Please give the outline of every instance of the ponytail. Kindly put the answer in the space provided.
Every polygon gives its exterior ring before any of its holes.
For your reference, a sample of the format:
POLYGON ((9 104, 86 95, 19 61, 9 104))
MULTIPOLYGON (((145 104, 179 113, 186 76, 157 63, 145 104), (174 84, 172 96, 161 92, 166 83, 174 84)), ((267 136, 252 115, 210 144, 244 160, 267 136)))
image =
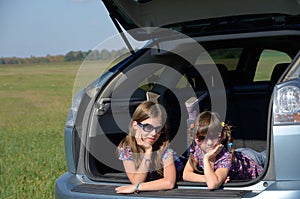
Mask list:
POLYGON ((223 127, 222 133, 223 135, 222 143, 225 147, 226 148, 231 152, 232 156, 232 161, 234 158, 235 152, 233 144, 232 129, 233 126, 227 124, 223 122, 221 124, 223 127))

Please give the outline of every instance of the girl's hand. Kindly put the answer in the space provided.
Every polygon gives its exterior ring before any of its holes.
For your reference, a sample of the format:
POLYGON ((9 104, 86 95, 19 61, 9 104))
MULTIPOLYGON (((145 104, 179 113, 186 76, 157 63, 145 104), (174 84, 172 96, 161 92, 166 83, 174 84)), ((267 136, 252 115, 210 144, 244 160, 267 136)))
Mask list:
POLYGON ((195 140, 196 144, 200 146, 201 144, 198 140, 197 138, 193 139, 195 140))
POLYGON ((230 182, 230 176, 227 176, 224 183, 226 184, 226 183, 230 182))
POLYGON ((152 151, 152 145, 151 145, 148 143, 144 142, 143 137, 142 139, 142 134, 139 132, 137 132, 135 138, 136 136, 136 141, 138 145, 142 146, 145 150, 147 153, 147 151, 150 152, 152 151))
POLYGON ((213 149, 205 154, 204 157, 211 161, 214 161, 217 155, 220 153, 224 146, 221 144, 218 145, 213 149))
POLYGON ((135 191, 135 185, 126 185, 128 186, 124 186, 116 187, 115 189, 116 193, 123 193, 127 194, 134 193, 135 191))

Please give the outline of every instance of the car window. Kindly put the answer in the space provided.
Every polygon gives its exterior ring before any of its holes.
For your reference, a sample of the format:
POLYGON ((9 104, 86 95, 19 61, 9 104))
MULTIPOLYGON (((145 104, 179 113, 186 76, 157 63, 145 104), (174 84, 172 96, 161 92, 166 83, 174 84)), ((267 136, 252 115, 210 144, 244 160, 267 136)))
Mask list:
POLYGON ((254 82, 259 81, 270 81, 272 73, 273 70, 276 65, 280 63, 287 63, 291 62, 291 59, 286 53, 274 50, 270 50, 266 49, 268 50, 264 50, 261 55, 257 66, 254 78, 254 82))
POLYGON ((154 86, 158 81, 160 79, 162 72, 163 74, 164 68, 162 68, 156 71, 152 74, 144 79, 145 80, 141 82, 139 86, 140 89, 147 91, 151 91, 154 87, 154 86))
MULTIPOLYGON (((216 49, 208 51, 209 54, 216 64, 222 64, 226 66, 229 71, 233 71, 236 70, 237 64, 243 49, 241 48, 225 48, 223 49, 216 49)), ((203 63, 202 56, 200 55, 197 60, 197 64, 199 64, 203 63)))

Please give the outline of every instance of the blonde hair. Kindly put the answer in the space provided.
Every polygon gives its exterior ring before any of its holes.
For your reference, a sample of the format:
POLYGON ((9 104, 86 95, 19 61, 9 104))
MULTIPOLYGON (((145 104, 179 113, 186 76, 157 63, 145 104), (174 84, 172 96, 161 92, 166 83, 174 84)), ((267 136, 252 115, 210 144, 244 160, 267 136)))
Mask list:
MULTIPOLYGON (((205 111, 201 113, 200 113, 197 117, 194 124, 189 127, 187 132, 190 138, 190 147, 191 151, 194 151, 194 139, 197 137, 206 137, 207 135, 216 136, 220 136, 220 141, 224 146, 226 148, 232 153, 232 160, 234 157, 234 149, 232 145, 233 139, 231 135, 232 127, 231 125, 225 124, 223 121, 222 123, 219 116, 217 113, 209 111, 205 111)), ((192 167, 197 171, 196 162, 192 153, 191 153, 189 157, 190 162, 192 167)))
POLYGON ((118 147, 119 149, 121 148, 125 149, 129 146, 133 156, 133 160, 136 168, 137 169, 141 163, 142 159, 140 154, 145 152, 144 148, 137 144, 135 137, 135 131, 133 127, 133 121, 141 122, 149 118, 155 118, 159 117, 164 125, 164 127, 158 140, 153 144, 152 149, 152 158, 151 162, 152 170, 156 170, 160 175, 163 175, 162 164, 162 157, 163 153, 167 148, 169 144, 169 140, 167 130, 166 119, 167 115, 163 107, 157 103, 150 101, 144 101, 138 106, 132 116, 131 121, 129 125, 129 132, 127 136, 121 141, 118 147))

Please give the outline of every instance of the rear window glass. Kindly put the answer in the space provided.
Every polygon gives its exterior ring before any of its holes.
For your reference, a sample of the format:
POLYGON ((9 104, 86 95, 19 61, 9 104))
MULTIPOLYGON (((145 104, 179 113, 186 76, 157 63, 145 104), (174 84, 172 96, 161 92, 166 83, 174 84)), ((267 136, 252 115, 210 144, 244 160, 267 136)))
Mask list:
POLYGON ((280 63, 290 63, 291 61, 291 59, 286 53, 278 51, 272 50, 264 50, 261 55, 257 66, 254 78, 254 81, 270 81, 272 73, 273 70, 276 65, 280 63))
MULTIPOLYGON (((209 54, 216 64, 221 64, 225 65, 228 69, 229 71, 233 71, 236 70, 239 59, 242 52, 242 48, 227 48, 223 49, 216 49, 208 51, 209 54)), ((203 63, 202 55, 200 55, 197 60, 197 64, 199 64, 203 63)))

